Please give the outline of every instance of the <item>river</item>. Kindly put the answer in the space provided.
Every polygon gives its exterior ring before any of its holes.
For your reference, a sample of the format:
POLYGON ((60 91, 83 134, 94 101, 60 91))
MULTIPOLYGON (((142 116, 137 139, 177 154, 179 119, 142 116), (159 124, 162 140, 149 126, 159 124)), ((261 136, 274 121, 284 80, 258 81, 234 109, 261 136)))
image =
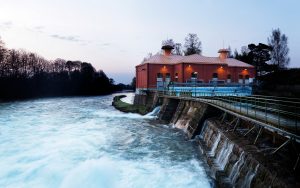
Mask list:
POLYGON ((111 105, 113 95, 108 96, 86 97, 69 97, 40 99, 12 102, 0 103, 0 187, 24 188, 63 187, 77 188, 88 187, 103 188, 117 187, 126 188, 137 187, 162 188, 199 187, 204 188, 213 186, 212 181, 207 175, 205 165, 202 161, 197 146, 191 141, 186 140, 182 132, 156 122, 153 117, 134 114, 125 114, 114 109, 111 105))

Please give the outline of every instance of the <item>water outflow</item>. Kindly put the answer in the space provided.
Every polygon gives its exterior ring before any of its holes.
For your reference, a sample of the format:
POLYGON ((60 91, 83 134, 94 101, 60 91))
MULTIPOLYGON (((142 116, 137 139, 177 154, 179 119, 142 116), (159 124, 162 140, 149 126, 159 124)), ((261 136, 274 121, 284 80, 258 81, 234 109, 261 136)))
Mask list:
POLYGON ((202 130, 200 134, 200 139, 204 140, 206 143, 209 139, 210 140, 211 137, 214 131, 214 130, 209 128, 208 125, 207 121, 205 121, 203 125, 202 130))
POLYGON ((245 181, 244 179, 243 184, 241 187, 246 188, 250 188, 251 186, 252 181, 255 176, 257 173, 258 167, 259 169, 259 164, 257 164, 257 165, 254 170, 255 171, 250 170, 248 171, 245 177, 245 181))
POLYGON ((212 147, 211 151, 209 153, 210 157, 214 157, 216 152, 217 147, 220 141, 221 135, 218 131, 218 133, 217 138, 215 140, 212 147))
POLYGON ((200 136, 199 137, 204 140, 205 135, 207 131, 206 130, 208 125, 206 124, 208 124, 206 120, 205 120, 203 124, 201 129, 200 136))
POLYGON ((232 151, 234 145, 230 142, 229 143, 228 139, 225 139, 222 147, 220 152, 219 152, 215 161, 216 165, 217 165, 218 169, 223 171, 228 161, 230 155, 232 151))
POLYGON ((245 154, 246 153, 242 152, 239 157, 238 161, 234 164, 231 170, 229 177, 230 182, 233 186, 235 184, 237 179, 239 176, 241 169, 241 168, 244 164, 245 160, 245 154))
POLYGON ((158 107, 155 107, 152 111, 145 115, 146 116, 158 116, 159 112, 160 112, 161 106, 156 106, 158 107))

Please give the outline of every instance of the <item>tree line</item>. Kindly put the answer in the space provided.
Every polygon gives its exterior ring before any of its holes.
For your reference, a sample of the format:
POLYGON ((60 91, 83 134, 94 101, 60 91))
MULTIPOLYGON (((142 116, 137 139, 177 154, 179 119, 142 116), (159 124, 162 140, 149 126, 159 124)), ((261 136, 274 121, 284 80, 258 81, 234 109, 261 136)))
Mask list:
MULTIPOLYGON (((286 69, 290 61, 290 59, 288 55, 289 51, 288 44, 288 38, 285 34, 281 33, 280 29, 273 29, 271 36, 267 38, 269 44, 260 43, 256 45, 252 43, 246 46, 242 46, 240 54, 236 49, 232 55, 230 46, 228 47, 229 53, 228 58, 234 58, 249 64, 254 65, 258 74, 257 76, 259 76, 266 73, 286 69)), ((172 38, 165 40, 169 43, 174 44, 174 49, 171 54, 178 55, 186 55, 184 56, 195 54, 202 54, 202 43, 196 33, 190 33, 186 36, 183 48, 181 43, 175 43, 172 38)), ((151 56, 152 54, 147 55, 151 56)))
POLYGON ((273 30, 271 35, 267 38, 268 44, 261 43, 255 44, 252 43, 247 46, 242 46, 240 54, 236 49, 233 56, 234 58, 255 66, 258 75, 256 76, 261 76, 267 73, 278 71, 286 69, 290 61, 290 59, 288 55, 289 51, 288 42, 288 37, 280 31, 279 27, 278 29, 273 30))
POLYGON ((5 47, 4 43, 0 39, 0 100, 6 100, 28 98, 36 97, 59 96, 86 95, 97 95, 108 94, 114 91, 120 90, 123 85, 114 85, 113 79, 108 78, 102 70, 97 71, 90 63, 78 61, 69 61, 62 59, 57 59, 53 61, 50 61, 34 53, 21 50, 9 49, 5 47))

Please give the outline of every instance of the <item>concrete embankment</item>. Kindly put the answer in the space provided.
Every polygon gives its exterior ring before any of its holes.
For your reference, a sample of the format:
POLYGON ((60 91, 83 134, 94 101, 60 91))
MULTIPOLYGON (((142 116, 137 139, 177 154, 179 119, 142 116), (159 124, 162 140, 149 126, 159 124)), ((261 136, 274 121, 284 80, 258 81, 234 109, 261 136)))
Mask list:
MULTIPOLYGON (((196 140, 203 155, 211 169, 211 176, 216 180, 218 187, 299 187, 299 168, 293 169, 297 156, 291 153, 290 147, 284 147, 274 154, 270 154, 283 143, 283 139, 265 130, 256 138, 259 130, 255 128, 250 133, 249 130, 254 126, 249 122, 239 120, 235 117, 228 115, 226 119, 220 117, 225 113, 210 105, 197 101, 168 97, 158 97, 154 92, 142 95, 136 95, 134 103, 137 105, 145 105, 149 109, 161 104, 161 109, 158 118, 168 124, 185 132, 188 138, 196 140), (239 123, 232 123, 239 121, 239 123)), ((299 148, 298 145, 293 147, 299 148)))

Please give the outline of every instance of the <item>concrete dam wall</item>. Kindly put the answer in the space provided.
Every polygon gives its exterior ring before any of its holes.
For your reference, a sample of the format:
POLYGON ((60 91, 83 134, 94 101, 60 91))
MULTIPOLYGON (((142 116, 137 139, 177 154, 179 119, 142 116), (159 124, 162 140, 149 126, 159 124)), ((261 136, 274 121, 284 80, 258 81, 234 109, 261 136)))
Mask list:
MULTIPOLYGON (((188 139, 193 139, 198 143, 200 150, 207 162, 211 170, 210 174, 216 181, 217 187, 299 187, 299 182, 295 173, 291 175, 290 171, 285 169, 280 162, 273 159, 277 156, 267 156, 258 145, 253 144, 253 135, 241 136, 237 133, 244 133, 247 127, 250 127, 249 122, 241 122, 241 126, 234 132, 232 127, 222 120, 222 111, 207 104, 197 101, 167 97, 159 97, 155 92, 141 96, 137 95, 135 101, 136 104, 142 104, 148 106, 150 109, 156 106, 160 105, 161 109, 158 116, 159 121, 163 121, 173 127, 181 130, 185 132, 188 139)), ((261 144, 266 145, 265 141, 261 144)))

